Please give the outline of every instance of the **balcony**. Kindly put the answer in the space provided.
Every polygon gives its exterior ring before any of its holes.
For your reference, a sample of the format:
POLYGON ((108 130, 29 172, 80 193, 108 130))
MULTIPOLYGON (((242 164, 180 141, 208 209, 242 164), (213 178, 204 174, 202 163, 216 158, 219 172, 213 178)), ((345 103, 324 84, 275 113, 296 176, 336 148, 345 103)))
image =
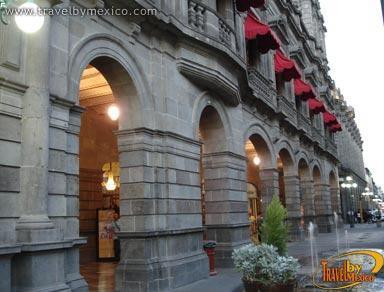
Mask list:
POLYGON ((308 118, 303 115, 302 113, 298 113, 297 117, 298 119, 298 129, 302 131, 306 134, 308 138, 311 138, 312 134, 312 126, 308 118))
POLYGON ((337 148, 336 144, 331 140, 328 138, 326 138, 325 141, 325 145, 326 151, 332 155, 332 156, 336 158, 338 157, 337 148))
POLYGON ((185 36, 204 43, 212 47, 222 51, 240 65, 244 67, 245 53, 245 47, 243 29, 243 22, 242 17, 235 10, 232 17, 231 13, 228 19, 223 17, 214 9, 208 5, 204 4, 204 0, 179 0, 175 1, 153 0, 136 0, 134 1, 118 1, 125 5, 129 5, 124 2, 129 2, 132 7, 139 8, 155 9, 159 12, 154 16, 159 21, 161 26, 165 25, 169 26, 170 31, 178 32, 185 36))
POLYGON ((249 85, 253 92, 253 95, 275 111, 277 108, 277 103, 276 92, 273 86, 272 82, 265 77, 255 68, 248 68, 248 79, 249 85))
POLYGON ((312 136, 313 140, 317 143, 320 148, 324 149, 324 139, 320 131, 317 129, 313 127, 312 128, 312 136))
POLYGON ((209 39, 211 39, 219 42, 225 46, 230 50, 234 52, 238 51, 237 50, 236 39, 236 34, 234 28, 229 24, 213 9, 204 4, 197 0, 188 0, 188 26, 194 31, 204 36, 210 38, 204 40, 209 42, 209 39))
POLYGON ((297 115, 295 107, 293 103, 289 101, 283 96, 278 96, 277 101, 278 99, 278 112, 282 115, 284 120, 288 122, 293 126, 296 127, 297 125, 297 115))

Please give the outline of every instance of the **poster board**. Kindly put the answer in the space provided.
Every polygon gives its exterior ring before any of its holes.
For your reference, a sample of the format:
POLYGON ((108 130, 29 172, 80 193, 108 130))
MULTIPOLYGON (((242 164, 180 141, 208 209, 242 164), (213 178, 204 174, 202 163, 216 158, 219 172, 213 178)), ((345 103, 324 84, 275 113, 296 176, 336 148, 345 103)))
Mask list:
POLYGON ((115 234, 113 226, 113 220, 114 222, 113 216, 116 210, 112 209, 108 209, 104 210, 100 209, 98 211, 98 257, 100 260, 109 259, 115 259, 114 242, 114 234, 115 234))

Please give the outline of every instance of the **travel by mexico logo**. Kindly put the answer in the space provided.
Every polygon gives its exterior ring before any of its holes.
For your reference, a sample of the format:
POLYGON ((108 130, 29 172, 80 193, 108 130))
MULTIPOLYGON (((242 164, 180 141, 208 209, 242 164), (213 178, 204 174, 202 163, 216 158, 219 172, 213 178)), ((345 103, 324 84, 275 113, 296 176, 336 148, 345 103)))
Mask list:
POLYGON ((355 287, 361 284, 366 283, 374 282, 384 263, 384 258, 382 254, 377 251, 371 250, 355 250, 353 251, 347 252, 325 259, 321 260, 319 265, 313 276, 313 284, 318 288, 328 290, 337 290, 355 287))

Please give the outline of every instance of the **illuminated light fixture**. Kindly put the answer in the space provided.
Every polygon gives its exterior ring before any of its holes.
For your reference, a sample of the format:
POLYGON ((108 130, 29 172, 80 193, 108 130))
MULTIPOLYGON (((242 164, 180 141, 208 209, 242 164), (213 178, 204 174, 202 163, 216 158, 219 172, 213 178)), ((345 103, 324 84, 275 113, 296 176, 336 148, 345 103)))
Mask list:
POLYGON ((261 162, 261 159, 257 156, 255 156, 253 160, 253 163, 257 166, 259 166, 261 162))
POLYGON ((15 16, 15 22, 19 29, 26 33, 34 33, 40 30, 42 27, 44 23, 44 16, 42 15, 40 11, 40 7, 36 4, 32 2, 27 2, 23 4, 17 9, 19 9, 21 13, 20 14, 15 16), (22 13, 22 10, 25 10, 25 13, 22 13))
POLYGON ((106 190, 108 191, 112 191, 116 190, 117 186, 117 185, 114 180, 114 178, 112 173, 109 173, 108 175, 108 179, 106 184, 105 185, 106 190))
POLYGON ((341 186, 342 188, 346 188, 346 184, 344 183, 342 183, 341 186))
POLYGON ((357 183, 353 183, 352 186, 353 188, 357 188, 358 184, 357 186, 357 183))
POLYGON ((117 105, 113 104, 110 106, 109 107, 107 112, 109 117, 112 121, 117 121, 120 116, 120 110, 117 105))
POLYGON ((103 190, 108 192, 112 192, 120 188, 120 176, 119 163, 117 162, 108 162, 110 163, 105 163, 102 168, 103 174, 103 181, 101 184, 103 188, 103 190))
POLYGON ((348 181, 352 181, 353 180, 351 176, 347 176, 346 179, 348 181))

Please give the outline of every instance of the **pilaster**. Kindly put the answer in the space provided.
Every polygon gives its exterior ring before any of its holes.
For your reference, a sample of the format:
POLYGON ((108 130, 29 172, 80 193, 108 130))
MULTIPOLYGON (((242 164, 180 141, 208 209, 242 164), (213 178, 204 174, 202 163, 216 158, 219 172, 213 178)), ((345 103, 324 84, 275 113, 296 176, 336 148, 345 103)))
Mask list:
POLYGON ((287 208, 288 216, 287 220, 289 225, 289 236, 291 240, 297 240, 303 238, 303 229, 300 223, 301 219, 300 206, 300 181, 298 175, 284 175, 285 192, 286 208, 287 208))
POLYGON ((328 184, 314 184, 315 196, 314 202, 315 206, 316 222, 317 223, 319 232, 322 233, 328 233, 332 232, 333 226, 334 226, 331 205, 330 189, 328 184))

